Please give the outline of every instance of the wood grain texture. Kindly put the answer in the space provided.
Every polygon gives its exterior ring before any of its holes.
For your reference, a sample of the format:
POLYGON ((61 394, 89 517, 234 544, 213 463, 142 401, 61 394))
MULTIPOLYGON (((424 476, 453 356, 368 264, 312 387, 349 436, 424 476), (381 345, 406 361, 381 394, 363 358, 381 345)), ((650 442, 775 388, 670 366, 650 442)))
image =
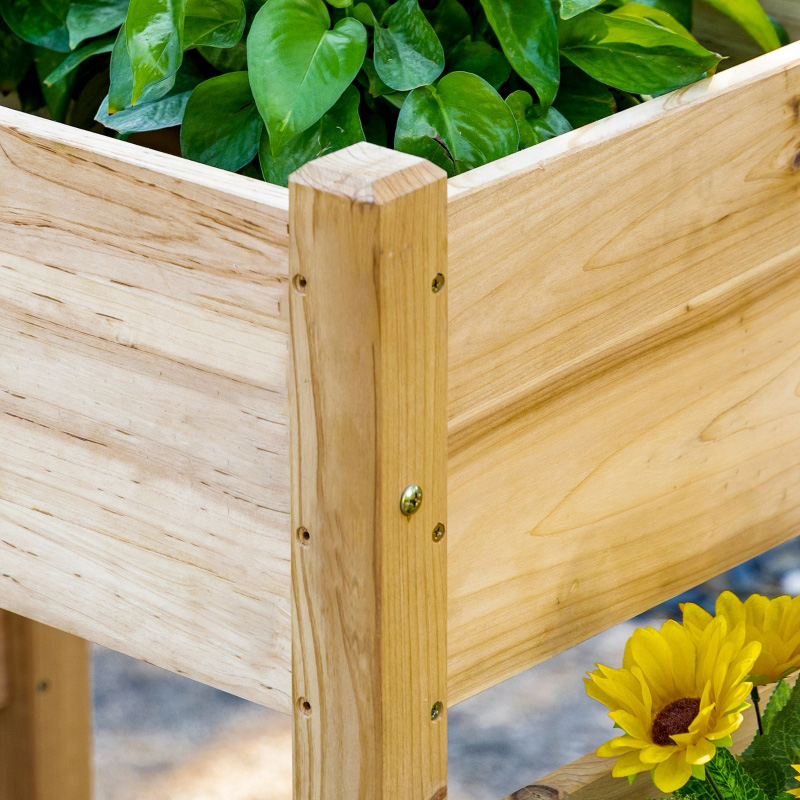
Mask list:
POLYGON ((291 181, 291 272, 297 286, 290 299, 294 362, 292 463, 294 540, 293 565, 295 737, 295 800, 442 800, 446 795, 446 712, 433 722, 431 708, 439 701, 446 710, 446 540, 433 541, 434 525, 446 522, 446 439, 447 291, 431 291, 436 273, 446 273, 446 182, 444 172, 420 159, 369 145, 358 145, 305 166, 291 181), (410 517, 400 513, 401 494, 412 483, 423 489, 422 507, 410 517))
POLYGON ((290 709, 290 512, 287 373, 288 349, 288 207, 286 194, 255 181, 0 108, 0 441, 0 606, 283 711, 290 709))
POLYGON ((800 533, 800 44, 795 44, 700 84, 450 181, 449 454, 448 656, 451 704, 469 696, 800 533))
POLYGON ((5 654, 9 677, 10 701, 0 712, 0 797, 10 800, 90 800, 92 793, 91 743, 90 653, 87 641, 13 614, 0 611, 0 636, 5 642, 5 654))
MULTIPOLYGON (((614 759, 602 758, 589 754, 537 781, 537 788, 540 792, 549 789, 558 797, 573 800, 649 800, 649 798, 662 798, 668 796, 655 788, 648 774, 638 776, 633 785, 629 785, 626 779, 615 778, 611 775, 614 759)), ((757 726, 754 710, 750 708, 744 712, 744 723, 733 735, 733 751, 738 754, 745 749, 755 734, 757 726)), ((762 711, 772 692, 772 687, 766 687, 761 690, 762 711)), ((528 800, 525 794, 520 795, 518 791, 503 800, 528 800)))

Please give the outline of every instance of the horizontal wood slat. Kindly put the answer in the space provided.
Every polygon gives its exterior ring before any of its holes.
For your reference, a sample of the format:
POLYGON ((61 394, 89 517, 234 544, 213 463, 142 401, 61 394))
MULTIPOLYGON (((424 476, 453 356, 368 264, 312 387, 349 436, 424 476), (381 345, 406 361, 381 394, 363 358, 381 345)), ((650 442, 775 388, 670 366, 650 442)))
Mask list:
POLYGON ((193 163, 0 108, 0 442, 0 606, 283 711, 290 709, 290 581, 287 363, 288 355, 288 207, 285 191, 193 163))
POLYGON ((457 702, 800 533, 800 73, 800 44, 795 44, 697 85, 452 180, 450 209, 449 438, 449 673, 451 702, 457 702))
MULTIPOLYGON (((651 798, 661 798, 667 796, 655 788, 647 774, 638 777, 631 786, 626 779, 615 778, 611 775, 614 759, 602 758, 589 754, 546 776, 535 783, 503 799, 508 800, 572 800, 647 800, 651 798)), ((757 728, 754 708, 744 711, 744 723, 733 735, 733 751, 738 754, 742 752, 752 740, 757 728)), ((761 689, 762 710, 772 693, 772 687, 761 689)))

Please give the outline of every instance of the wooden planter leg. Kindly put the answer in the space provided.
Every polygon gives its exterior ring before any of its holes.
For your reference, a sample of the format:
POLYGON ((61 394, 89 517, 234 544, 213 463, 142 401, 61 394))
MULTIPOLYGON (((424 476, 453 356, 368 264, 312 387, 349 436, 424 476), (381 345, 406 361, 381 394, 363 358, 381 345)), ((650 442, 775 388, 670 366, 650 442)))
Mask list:
POLYGON ((6 687, 4 702, 0 704, 0 797, 4 800, 90 800, 92 794, 89 647, 86 641, 20 616, 0 611, 0 687, 6 687))
POLYGON ((290 188, 290 302, 294 367, 292 392, 293 552, 293 655, 295 800, 441 800, 446 796, 446 537, 440 535, 446 520, 446 283, 446 183, 443 171, 420 159, 364 143, 308 164, 293 178, 290 188), (413 484, 422 488, 422 505, 408 517, 401 510, 401 495, 413 484))

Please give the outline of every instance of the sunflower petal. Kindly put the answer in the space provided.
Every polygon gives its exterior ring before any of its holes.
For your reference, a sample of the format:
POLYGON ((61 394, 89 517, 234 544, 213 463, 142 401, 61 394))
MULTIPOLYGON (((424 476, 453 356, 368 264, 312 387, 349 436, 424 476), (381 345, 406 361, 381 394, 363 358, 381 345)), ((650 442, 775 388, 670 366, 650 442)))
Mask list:
POLYGON ((663 792, 667 793, 671 793, 676 791, 685 785, 692 776, 692 767, 686 760, 684 753, 676 753, 669 759, 657 765, 653 773, 653 780, 657 788, 663 792))

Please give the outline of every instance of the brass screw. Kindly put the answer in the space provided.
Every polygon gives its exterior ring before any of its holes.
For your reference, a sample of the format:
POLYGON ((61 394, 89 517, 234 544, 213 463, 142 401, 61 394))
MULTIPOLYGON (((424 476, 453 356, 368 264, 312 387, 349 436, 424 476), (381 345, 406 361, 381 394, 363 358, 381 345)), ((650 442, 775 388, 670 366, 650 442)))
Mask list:
POLYGON ((444 538, 445 534, 445 526, 441 523, 437 523, 433 530, 432 537, 434 542, 440 542, 444 538))
POLYGON ((404 515, 410 516, 420 509, 423 495, 422 490, 419 486, 414 484, 406 488, 401 496, 400 505, 401 510, 404 515))
POLYGON ((440 719, 443 713, 444 709, 443 704, 438 700, 432 707, 430 717, 431 715, 431 721, 435 722, 440 719))
POLYGON ((440 292, 443 287, 444 287, 445 279, 444 275, 442 273, 438 273, 433 279, 431 287, 433 292, 436 293, 440 292))

